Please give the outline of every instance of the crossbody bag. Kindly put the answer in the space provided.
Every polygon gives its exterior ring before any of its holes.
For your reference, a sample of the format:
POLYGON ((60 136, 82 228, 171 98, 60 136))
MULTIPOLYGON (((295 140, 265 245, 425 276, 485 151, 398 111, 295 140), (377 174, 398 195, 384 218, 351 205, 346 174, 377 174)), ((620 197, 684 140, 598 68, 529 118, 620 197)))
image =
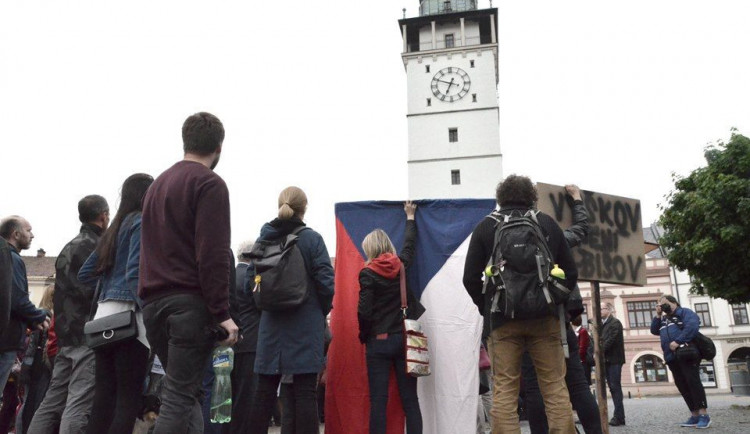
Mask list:
POLYGON ((138 330, 135 312, 132 310, 121 312, 93 320, 100 292, 101 280, 99 280, 96 289, 89 314, 89 319, 84 325, 83 331, 85 344, 93 350, 106 349, 118 344, 133 340, 138 337, 138 330))

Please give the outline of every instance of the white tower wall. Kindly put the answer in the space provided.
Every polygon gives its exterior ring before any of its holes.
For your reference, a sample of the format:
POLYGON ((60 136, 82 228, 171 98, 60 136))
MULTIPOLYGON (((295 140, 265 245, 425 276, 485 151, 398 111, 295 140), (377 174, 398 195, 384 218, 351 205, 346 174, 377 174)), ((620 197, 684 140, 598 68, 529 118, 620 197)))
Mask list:
POLYGON ((499 110, 497 89, 498 71, 498 47, 495 34, 497 9, 485 9, 433 15, 401 20, 404 49, 402 56, 407 76, 408 164, 409 196, 413 199, 448 198, 493 198, 497 183, 502 179, 502 158, 499 140, 499 110), (446 46, 446 34, 453 34, 453 46, 446 46), (448 72, 443 81, 434 81, 441 79, 440 71, 448 72), (457 95, 459 89, 467 89, 461 97, 457 95), (436 92, 435 84, 441 86, 436 92))

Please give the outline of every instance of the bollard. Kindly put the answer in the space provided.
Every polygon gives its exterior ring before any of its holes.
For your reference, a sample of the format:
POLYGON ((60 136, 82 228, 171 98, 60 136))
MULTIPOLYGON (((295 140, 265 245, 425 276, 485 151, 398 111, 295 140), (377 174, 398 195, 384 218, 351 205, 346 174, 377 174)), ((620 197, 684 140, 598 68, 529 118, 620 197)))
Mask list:
POLYGON ((628 391, 628 399, 632 399, 631 392, 632 391, 628 391))

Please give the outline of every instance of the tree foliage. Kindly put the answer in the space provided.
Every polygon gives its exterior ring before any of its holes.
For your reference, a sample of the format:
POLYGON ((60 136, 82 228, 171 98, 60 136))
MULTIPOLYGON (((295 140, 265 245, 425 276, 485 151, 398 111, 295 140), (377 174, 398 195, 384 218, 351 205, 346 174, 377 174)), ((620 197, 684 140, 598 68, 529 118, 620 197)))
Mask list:
POLYGON ((750 139, 733 131, 728 143, 719 142, 705 150, 707 166, 699 168, 684 178, 673 175, 675 189, 667 196, 668 204, 662 207, 663 213, 660 222, 666 232, 659 242, 667 248, 669 261, 680 270, 687 270, 693 279, 692 292, 725 299, 732 303, 750 303, 750 139))

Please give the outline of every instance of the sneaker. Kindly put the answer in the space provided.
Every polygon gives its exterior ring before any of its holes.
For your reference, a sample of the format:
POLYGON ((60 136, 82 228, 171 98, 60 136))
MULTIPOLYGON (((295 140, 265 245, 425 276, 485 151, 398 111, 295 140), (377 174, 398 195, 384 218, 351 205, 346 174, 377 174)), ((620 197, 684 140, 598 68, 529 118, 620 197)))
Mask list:
POLYGON ((621 426, 625 425, 625 422, 616 417, 614 417, 609 421, 609 425, 612 426, 621 426))
POLYGON ((690 415, 692 416, 686 421, 680 424, 681 427, 694 427, 698 425, 699 421, 699 417, 698 416, 694 416, 690 415))
POLYGON ((705 415, 699 415, 699 420, 697 425, 696 428, 700 429, 704 429, 709 428, 709 427, 711 423, 711 419, 709 415, 707 414, 703 414, 705 415))

